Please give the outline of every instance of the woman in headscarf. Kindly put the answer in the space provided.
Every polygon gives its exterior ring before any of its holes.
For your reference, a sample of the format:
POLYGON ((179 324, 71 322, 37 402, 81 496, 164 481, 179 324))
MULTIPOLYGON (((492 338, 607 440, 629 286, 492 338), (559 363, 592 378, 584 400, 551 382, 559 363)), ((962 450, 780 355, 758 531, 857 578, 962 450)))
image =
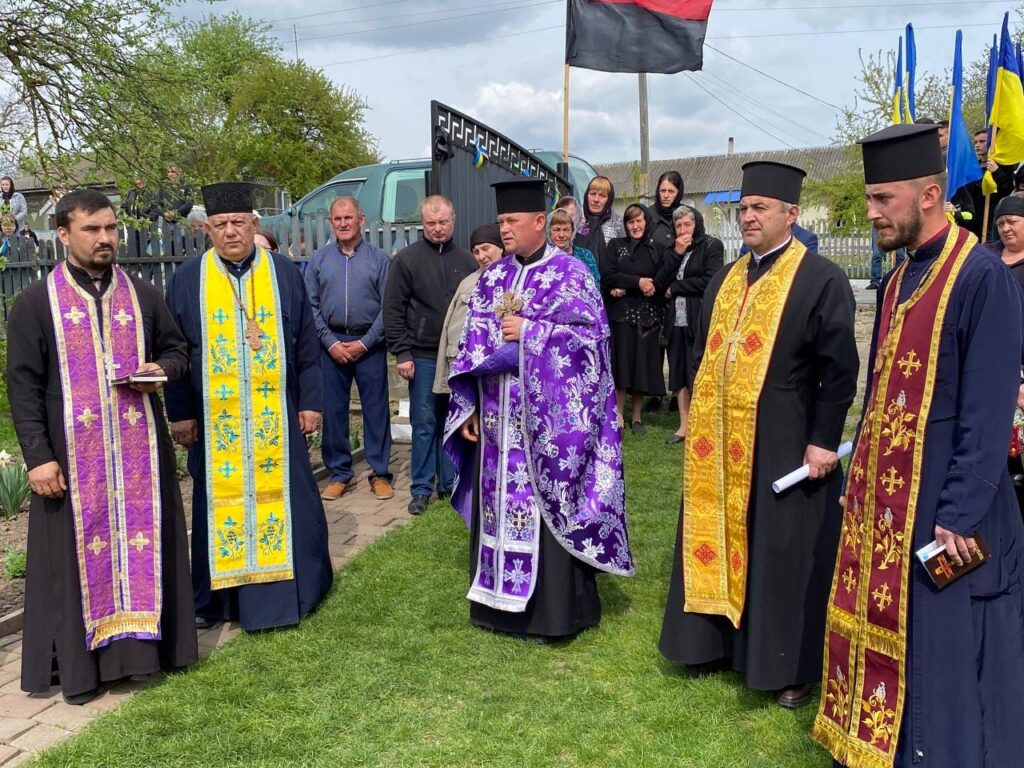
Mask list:
POLYGON ((8 213, 14 216, 16 223, 16 231, 21 231, 24 225, 27 214, 27 204, 23 195, 15 190, 13 179, 9 176, 3 176, 0 180, 0 214, 8 213))
POLYGON ((620 420, 624 418, 626 393, 632 393, 631 429, 636 434, 643 434, 645 429, 642 423, 642 395, 665 396, 665 385, 661 362, 659 336, 663 321, 664 287, 656 284, 663 256, 663 250, 655 246, 650 237, 647 211, 642 205, 634 204, 627 207, 624 217, 628 237, 614 239, 610 244, 606 270, 603 275, 604 286, 610 291, 606 307, 611 327, 612 369, 618 400, 620 420))
POLYGON ((548 215, 548 239, 552 244, 583 262, 591 273, 598 287, 601 286, 600 270, 596 259, 593 253, 583 246, 574 244, 575 227, 572 217, 567 209, 559 207, 548 215))
POLYGON ((694 325, 700 315, 703 295, 711 279, 724 264, 724 246, 721 240, 706 234, 703 216, 699 211, 684 205, 678 207, 673 214, 672 219, 675 236, 672 247, 665 250, 665 256, 656 280, 659 286, 666 286, 664 294, 669 301, 669 313, 672 321, 668 333, 669 390, 676 393, 680 422, 678 430, 666 440, 668 444, 680 443, 685 439, 693 377, 693 350, 695 335, 694 325))
POLYGON ((682 176, 675 170, 663 173, 658 179, 655 202, 648 209, 653 225, 651 236, 656 245, 669 250, 675 245, 676 236, 673 220, 673 213, 680 207, 684 189, 682 176))
POLYGON ((612 239, 626 237, 623 219, 613 210, 614 196, 614 189, 610 180, 603 176, 596 176, 590 182, 584 199, 581 220, 577 228, 578 242, 593 253, 600 264, 612 239))
POLYGON ((496 224, 483 224, 474 229, 470 236, 471 253, 479 266, 478 270, 465 277, 457 287, 444 319, 441 331, 435 377, 432 390, 435 394, 450 394, 448 383, 451 363, 458 354, 469 305, 481 275, 486 268, 505 255, 499 229, 496 224))

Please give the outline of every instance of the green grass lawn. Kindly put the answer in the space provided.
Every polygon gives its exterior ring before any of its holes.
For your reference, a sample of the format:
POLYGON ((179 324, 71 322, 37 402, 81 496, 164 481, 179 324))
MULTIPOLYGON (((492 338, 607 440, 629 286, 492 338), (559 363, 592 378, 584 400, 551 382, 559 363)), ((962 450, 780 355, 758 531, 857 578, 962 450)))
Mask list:
POLYGON ((674 414, 651 417, 646 437, 626 436, 628 511, 638 574, 632 579, 600 577, 604 616, 601 626, 565 643, 544 646, 473 629, 467 621, 467 531, 448 505, 436 504, 420 519, 376 542, 342 571, 326 604, 299 628, 239 637, 186 674, 174 675, 93 724, 78 737, 43 754, 35 764, 50 766, 588 766, 650 766, 822 768, 832 763, 807 735, 815 707, 793 713, 779 708, 768 694, 745 690, 736 674, 693 679, 662 659, 657 648, 676 524, 680 484, 681 449, 663 445, 674 426, 674 414))
POLYGON ((6 357, 6 350, 7 344, 6 339, 0 339, 0 449, 4 450, 13 455, 20 455, 21 451, 15 431, 11 414, 5 379, 6 357))

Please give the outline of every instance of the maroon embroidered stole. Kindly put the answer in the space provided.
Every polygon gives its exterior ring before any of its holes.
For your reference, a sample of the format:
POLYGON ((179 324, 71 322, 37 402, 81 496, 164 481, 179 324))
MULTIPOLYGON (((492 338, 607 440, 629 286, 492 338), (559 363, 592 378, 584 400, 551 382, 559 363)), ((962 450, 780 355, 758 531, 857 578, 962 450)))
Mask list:
POLYGON ((952 290, 964 262, 977 240, 967 231, 952 224, 942 251, 912 296, 901 304, 898 296, 908 260, 888 282, 882 306, 872 389, 850 466, 841 539, 828 608, 821 703, 811 735, 848 768, 890 768, 894 761, 906 694, 905 669, 909 589, 914 558, 907 550, 912 542, 927 423, 937 371, 941 329, 952 290))

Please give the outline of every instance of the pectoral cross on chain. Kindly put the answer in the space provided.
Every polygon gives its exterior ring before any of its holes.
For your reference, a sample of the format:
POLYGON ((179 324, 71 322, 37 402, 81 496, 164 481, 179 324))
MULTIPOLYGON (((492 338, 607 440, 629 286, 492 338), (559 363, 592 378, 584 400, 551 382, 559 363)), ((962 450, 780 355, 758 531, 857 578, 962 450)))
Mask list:
POLYGON ((112 358, 108 356, 105 361, 107 372, 108 381, 117 378, 117 370, 122 366, 119 364, 114 362, 112 358))
POLYGON ((505 291, 502 295, 501 302, 496 309, 496 313, 499 318, 515 315, 523 308, 524 304, 523 300, 517 297, 514 291, 505 291))
POLYGON ((738 330, 734 330, 734 332, 727 338, 727 342, 730 346, 728 357, 728 363, 736 362, 737 358, 737 346, 745 342, 745 338, 741 336, 738 330))
POLYGON ((255 318, 247 318, 246 323, 245 337, 251 348, 255 351, 259 351, 262 345, 261 338, 262 332, 255 318))

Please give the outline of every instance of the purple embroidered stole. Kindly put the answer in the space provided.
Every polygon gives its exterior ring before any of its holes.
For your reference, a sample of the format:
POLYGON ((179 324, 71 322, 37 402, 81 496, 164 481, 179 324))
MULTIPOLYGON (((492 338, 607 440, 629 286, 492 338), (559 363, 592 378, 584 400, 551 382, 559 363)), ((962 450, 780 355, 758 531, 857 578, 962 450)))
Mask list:
POLYGON ((491 265, 482 275, 470 304, 459 353, 451 366, 451 399, 445 433, 445 448, 458 470, 452 503, 468 523, 477 497, 481 537, 477 553, 477 573, 467 598, 510 613, 524 611, 536 585, 541 527, 545 524, 558 543, 576 558, 606 572, 631 576, 633 567, 626 526, 620 431, 617 421, 608 347, 609 329, 598 290, 584 263, 550 246, 540 260, 525 267, 512 256, 491 265), (458 428, 475 410, 480 417, 479 484, 470 488, 472 450, 461 439, 458 428), (507 308, 524 318, 520 343, 503 342, 499 314, 507 308))
POLYGON ((129 277, 115 265, 110 285, 102 298, 102 328, 94 298, 79 288, 64 261, 46 278, 59 360, 68 461, 68 490, 73 514, 87 649, 94 650, 122 638, 159 639, 162 606, 159 473, 155 419, 148 396, 125 386, 110 386, 109 379, 135 371, 145 359, 144 327, 137 296, 129 277))

